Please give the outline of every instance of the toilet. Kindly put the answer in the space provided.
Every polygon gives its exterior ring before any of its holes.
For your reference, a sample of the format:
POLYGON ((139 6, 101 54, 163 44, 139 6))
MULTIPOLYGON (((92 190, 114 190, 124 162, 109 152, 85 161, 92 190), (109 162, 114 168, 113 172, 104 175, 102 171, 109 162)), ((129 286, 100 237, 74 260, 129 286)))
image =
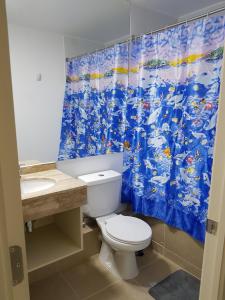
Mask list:
POLYGON ((83 208, 84 214, 90 217, 95 218, 101 230, 102 236, 102 244, 99 256, 101 262, 113 273, 120 278, 127 280, 136 277, 138 274, 138 270, 135 253, 148 247, 151 241, 152 231, 149 225, 145 222, 137 218, 116 213, 120 207, 122 175, 116 171, 110 170, 79 176, 78 178, 86 183, 87 187, 87 203, 83 208))

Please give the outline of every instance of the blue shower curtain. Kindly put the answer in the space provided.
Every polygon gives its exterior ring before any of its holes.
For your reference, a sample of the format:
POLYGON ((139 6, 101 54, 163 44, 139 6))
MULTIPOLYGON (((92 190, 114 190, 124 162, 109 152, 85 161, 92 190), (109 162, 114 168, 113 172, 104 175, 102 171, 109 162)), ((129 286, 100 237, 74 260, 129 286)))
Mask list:
POLYGON ((87 55, 76 58, 67 59, 66 65, 67 69, 67 78, 64 103, 60 146, 58 160, 72 159, 75 158, 123 151, 123 144, 124 140, 126 103, 128 82, 128 44, 124 43, 87 55))
POLYGON ((131 203, 134 211, 149 216, 157 218, 168 224, 185 231, 200 241, 204 241, 206 220, 211 177, 213 154, 213 148, 215 135, 219 93, 221 64, 223 56, 224 34, 224 17, 213 17, 186 24, 152 35, 146 35, 132 42, 131 47, 129 86, 129 97, 127 101, 127 123, 125 141, 123 184, 123 201, 131 203))
POLYGON ((184 231, 200 241, 204 241, 211 175, 220 83, 220 75, 223 56, 225 17, 217 16, 178 26, 153 35, 146 35, 131 42, 115 46, 93 54, 67 60, 67 79, 63 113, 59 160, 71 159, 81 157, 124 151, 124 165, 122 195, 122 201, 131 204, 135 212, 157 218, 168 224, 184 231))

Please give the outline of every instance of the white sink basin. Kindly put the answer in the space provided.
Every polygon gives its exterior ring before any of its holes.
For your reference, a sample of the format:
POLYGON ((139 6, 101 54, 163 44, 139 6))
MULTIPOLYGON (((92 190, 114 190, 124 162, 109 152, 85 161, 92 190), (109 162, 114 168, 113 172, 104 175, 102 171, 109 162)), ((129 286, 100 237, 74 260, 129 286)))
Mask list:
POLYGON ((43 178, 44 179, 35 178, 33 179, 29 179, 21 180, 21 191, 23 195, 28 194, 45 190, 50 188, 54 186, 56 182, 55 181, 51 179, 47 179, 43 178))

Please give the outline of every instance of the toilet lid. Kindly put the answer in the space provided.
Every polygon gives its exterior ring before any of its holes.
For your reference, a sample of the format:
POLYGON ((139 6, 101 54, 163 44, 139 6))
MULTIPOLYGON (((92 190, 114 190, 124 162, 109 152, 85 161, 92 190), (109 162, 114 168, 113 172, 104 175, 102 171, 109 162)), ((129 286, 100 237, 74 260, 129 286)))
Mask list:
POLYGON ((107 220, 106 223, 105 227, 108 234, 113 238, 122 242, 133 244, 137 244, 143 242, 147 240, 151 237, 152 233, 150 226, 145 222, 137 218, 128 216, 119 215, 114 217, 107 220))

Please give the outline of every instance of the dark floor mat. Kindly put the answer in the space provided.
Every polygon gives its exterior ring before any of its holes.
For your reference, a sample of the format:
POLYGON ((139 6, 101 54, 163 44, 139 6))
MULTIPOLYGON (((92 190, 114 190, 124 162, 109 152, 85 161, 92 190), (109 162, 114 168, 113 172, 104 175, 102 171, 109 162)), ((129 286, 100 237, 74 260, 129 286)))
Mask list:
POLYGON ((179 270, 171 274, 166 278, 157 284, 149 290, 149 294, 157 300, 198 300, 199 298, 200 281, 196 278, 186 272, 182 270, 179 270))

